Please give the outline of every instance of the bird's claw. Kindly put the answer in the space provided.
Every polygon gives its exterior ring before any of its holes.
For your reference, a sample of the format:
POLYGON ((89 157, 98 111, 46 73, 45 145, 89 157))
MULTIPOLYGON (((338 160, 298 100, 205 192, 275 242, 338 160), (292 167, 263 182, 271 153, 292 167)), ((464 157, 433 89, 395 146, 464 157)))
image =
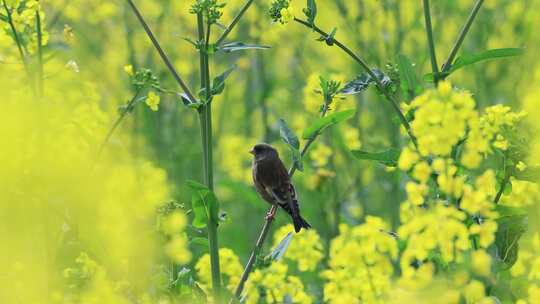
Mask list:
POLYGON ((269 221, 267 220, 273 220, 275 216, 277 208, 272 207, 272 208, 266 213, 265 220, 269 221))

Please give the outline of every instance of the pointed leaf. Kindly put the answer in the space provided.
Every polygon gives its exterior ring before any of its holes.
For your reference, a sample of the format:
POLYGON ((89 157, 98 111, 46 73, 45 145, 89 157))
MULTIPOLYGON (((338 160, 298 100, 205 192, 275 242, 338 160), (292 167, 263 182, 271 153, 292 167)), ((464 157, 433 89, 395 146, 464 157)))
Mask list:
POLYGON ((308 23, 313 27, 315 22, 315 19, 317 15, 317 6, 315 0, 307 0, 307 6, 304 10, 304 14, 306 15, 308 23))
MULTIPOLYGON (((367 89, 370 85, 375 83, 375 81, 370 74, 366 73, 362 73, 350 82, 346 83, 344 87, 339 92, 340 94, 349 95, 357 94, 367 89)), ((392 80, 379 69, 372 69, 373 74, 376 76, 383 86, 383 87, 387 87, 392 84, 392 80)))
POLYGON ((368 152, 359 150, 355 150, 351 151, 354 156, 358 159, 365 160, 371 160, 376 161, 386 166, 396 166, 401 153, 401 149, 392 148, 381 152, 368 152))
POLYGON ((215 222, 219 222, 219 203, 214 193, 204 185, 199 183, 191 180, 187 181, 187 185, 194 191, 192 195, 192 206, 194 213, 195 217, 193 223, 194 227, 199 228, 203 228, 209 220, 207 219, 211 219, 215 222), (204 215, 201 213, 204 212, 204 215))
POLYGON ((299 148, 299 141, 297 137, 292 130, 288 127, 287 123, 283 119, 279 119, 278 123, 281 139, 286 143, 292 148, 296 150, 300 149, 299 148))
POLYGON ((269 256, 271 259, 275 261, 279 261, 284 255, 289 246, 293 236, 293 232, 289 232, 281 241, 278 245, 271 253, 269 256))
POLYGON ((218 76, 214 78, 211 91, 212 95, 218 95, 222 93, 225 87, 225 81, 229 76, 236 68, 238 66, 234 65, 233 66, 218 76))
POLYGON ((269 47, 271 46, 262 45, 250 44, 246 44, 242 42, 232 42, 230 43, 224 44, 219 47, 219 49, 227 53, 237 51, 252 49, 260 49, 262 50, 271 48, 269 47))
POLYGON ((400 87, 404 95, 411 99, 418 94, 421 93, 422 89, 419 83, 412 63, 408 57, 404 55, 400 54, 397 56, 399 72, 400 82, 400 87))
POLYGON ((310 126, 304 130, 303 137, 305 139, 310 139, 319 134, 327 128, 334 125, 351 118, 354 116, 355 110, 352 109, 330 114, 317 120, 310 126))
POLYGON ((497 268, 500 270, 506 270, 513 266, 517 259, 519 248, 519 240, 523 234, 527 229, 527 223, 528 219, 526 214, 512 214, 500 217, 496 220, 498 228, 495 237, 496 254, 497 268))
POLYGON ((466 54, 458 57, 450 69, 450 73, 451 73, 466 66, 474 64, 478 62, 492 59, 519 56, 524 53, 524 49, 520 48, 502 48, 500 49, 493 49, 485 51, 475 54, 466 54))

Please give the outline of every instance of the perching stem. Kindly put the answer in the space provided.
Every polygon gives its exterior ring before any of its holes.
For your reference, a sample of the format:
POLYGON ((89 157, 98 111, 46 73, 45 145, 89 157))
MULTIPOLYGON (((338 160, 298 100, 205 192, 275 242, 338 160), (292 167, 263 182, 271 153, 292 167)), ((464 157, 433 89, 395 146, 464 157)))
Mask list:
MULTIPOLYGON (((239 299, 242 293, 245 284, 251 272, 257 257, 260 251, 269 232, 272 223, 275 217, 267 217, 258 238, 254 248, 249 258, 241 277, 235 290, 234 298, 230 301, 232 302, 236 299, 239 299)), ((321 133, 317 133, 307 141, 301 153, 302 158, 307 152, 312 143, 317 139, 320 134, 321 133)), ((292 178, 297 169, 296 161, 288 172, 290 178, 292 178)), ((324 106, 321 114, 321 118, 325 116, 328 110, 328 106, 324 106)), ((275 213, 277 207, 273 205, 268 213, 275 213)))

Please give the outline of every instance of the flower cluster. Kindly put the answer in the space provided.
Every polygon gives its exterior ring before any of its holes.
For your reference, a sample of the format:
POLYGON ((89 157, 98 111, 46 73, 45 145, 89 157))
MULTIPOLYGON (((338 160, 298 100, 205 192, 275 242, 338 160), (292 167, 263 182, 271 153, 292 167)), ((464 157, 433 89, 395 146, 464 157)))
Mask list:
POLYGON ((273 22, 280 22, 281 24, 285 24, 291 21, 294 17, 294 10, 291 4, 291 0, 275 0, 271 5, 269 12, 270 17, 273 22))
POLYGON ((397 258, 398 248, 396 238, 387 232, 388 226, 381 218, 368 216, 364 224, 353 227, 349 227, 343 223, 340 227, 340 235, 331 241, 329 268, 321 273, 327 281, 324 288, 324 301, 330 303, 383 303, 381 297, 391 288, 391 277, 395 272, 391 261, 397 258))
MULTIPOLYGON (((299 233, 295 234, 286 252, 285 259, 296 262, 298 266, 298 270, 303 272, 315 270, 323 257, 323 247, 321 243, 321 240, 317 232, 313 229, 307 230, 303 229, 299 233)), ((289 224, 278 229, 274 235, 274 247, 278 245, 281 240, 289 233, 294 230, 293 225, 289 224)))
MULTIPOLYGON (((220 260, 220 267, 223 281, 228 290, 234 293, 234 289, 239 280, 243 270, 243 268, 238 257, 234 252, 234 251, 228 248, 220 248, 219 252, 220 260)), ((197 262, 195 266, 199 280, 202 283, 201 286, 209 295, 212 287, 210 260, 210 255, 205 253, 197 262)))
POLYGON ((267 303, 283 303, 310 304, 313 302, 312 298, 305 292, 303 283, 300 278, 288 274, 288 267, 285 263, 279 262, 274 262, 269 267, 255 270, 251 275, 246 284, 245 291, 245 302, 248 304, 254 304, 262 302, 267 303))
POLYGON ((169 238, 168 242, 165 248, 165 252, 171 260, 178 264, 185 264, 191 260, 191 253, 187 250, 188 241, 184 229, 187 225, 187 221, 186 217, 182 212, 178 211, 174 211, 166 217, 163 223, 162 228, 163 231, 169 238))

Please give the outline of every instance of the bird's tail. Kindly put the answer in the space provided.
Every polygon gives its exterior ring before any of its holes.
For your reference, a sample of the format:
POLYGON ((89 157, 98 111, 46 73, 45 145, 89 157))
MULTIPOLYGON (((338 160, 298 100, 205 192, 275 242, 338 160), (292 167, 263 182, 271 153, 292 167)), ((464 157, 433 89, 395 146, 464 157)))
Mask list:
POLYGON ((297 216, 293 216, 293 222, 295 230, 296 233, 300 232, 300 231, 302 228, 306 229, 310 229, 311 227, 311 225, 304 219, 298 214, 297 216))

